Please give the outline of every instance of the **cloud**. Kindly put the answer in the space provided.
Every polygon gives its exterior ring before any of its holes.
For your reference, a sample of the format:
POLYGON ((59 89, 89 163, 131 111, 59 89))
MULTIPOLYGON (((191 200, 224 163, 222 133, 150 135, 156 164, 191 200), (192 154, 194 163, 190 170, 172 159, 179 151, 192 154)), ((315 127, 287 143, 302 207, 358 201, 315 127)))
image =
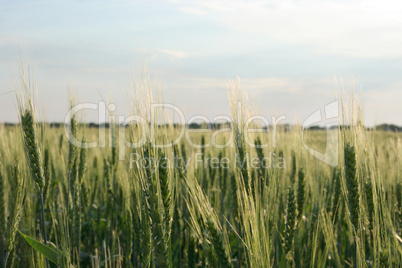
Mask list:
MULTIPOLYGON (((284 93, 288 94, 305 95, 315 94, 322 95, 334 95, 334 80, 332 76, 327 77, 310 77, 294 78, 272 77, 263 77, 239 78, 241 86, 244 90, 256 96, 267 93, 274 94, 279 94, 284 93)), ((185 75, 175 72, 170 72, 163 76, 163 80, 164 84, 171 88, 180 89, 186 89, 193 92, 194 91, 204 93, 209 90, 215 91, 217 89, 225 91, 225 95, 228 88, 228 84, 236 79, 225 78, 223 77, 219 78, 207 77, 192 75, 185 75)))
POLYGON ((350 1, 337 1, 333 0, 327 1, 318 0, 294 1, 264 1, 228 0, 221 1, 209 0, 198 0, 190 2, 175 1, 180 11, 207 17, 234 31, 261 34, 285 44, 304 45, 312 46, 316 54, 329 54, 344 55, 352 57, 381 58, 393 58, 402 57, 402 34, 402 19, 400 15, 402 11, 402 4, 397 1, 362 1, 358 0, 350 1))
POLYGON ((153 49, 143 48, 139 48, 131 51, 131 53, 140 54, 138 55, 144 56, 151 61, 155 61, 159 59, 163 59, 164 58, 170 60, 170 61, 181 60, 189 56, 189 54, 185 51, 181 50, 163 49, 153 49))
POLYGON ((192 14, 200 15, 204 15, 208 13, 206 10, 203 10, 196 7, 185 6, 185 7, 180 8, 179 10, 185 13, 192 14))
POLYGON ((84 72, 91 73, 97 73, 114 74, 123 74, 127 73, 128 69, 129 68, 115 68, 99 66, 92 66, 88 65, 90 66, 85 67, 82 69, 84 72))
POLYGON ((3 36, 0 40, 0 47, 7 47, 5 46, 12 47, 16 47, 21 45, 21 40, 17 39, 19 38, 3 36))
POLYGON ((158 52, 165 55, 170 56, 174 58, 182 59, 186 57, 187 57, 188 53, 184 52, 185 51, 175 50, 161 49, 156 51, 158 52))

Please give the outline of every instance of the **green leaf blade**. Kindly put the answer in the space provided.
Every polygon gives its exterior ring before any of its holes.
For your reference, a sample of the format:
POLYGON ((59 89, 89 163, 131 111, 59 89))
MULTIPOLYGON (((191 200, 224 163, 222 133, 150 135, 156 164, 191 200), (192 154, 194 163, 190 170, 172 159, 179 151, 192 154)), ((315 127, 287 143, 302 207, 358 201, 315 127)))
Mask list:
POLYGON ((24 234, 18 230, 20 234, 31 247, 40 253, 50 261, 57 265, 59 265, 59 261, 61 258, 60 253, 46 245, 24 234))

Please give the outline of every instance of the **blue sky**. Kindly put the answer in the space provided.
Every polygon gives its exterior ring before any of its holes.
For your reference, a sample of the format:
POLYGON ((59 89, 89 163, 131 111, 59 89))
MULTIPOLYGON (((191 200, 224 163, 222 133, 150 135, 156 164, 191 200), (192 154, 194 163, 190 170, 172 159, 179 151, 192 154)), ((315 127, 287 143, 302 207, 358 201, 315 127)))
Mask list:
MULTIPOLYGON (((131 75, 131 67, 138 73, 142 62, 147 63, 150 74, 162 82, 166 101, 178 105, 188 116, 202 114, 208 117, 229 113, 227 93, 227 83, 239 76, 243 87, 258 105, 259 112, 267 116, 276 115, 286 115, 289 122, 302 121, 313 112, 334 100, 334 76, 343 78, 347 90, 354 76, 356 92, 361 88, 365 122, 369 125, 386 122, 402 125, 402 5, 395 1, 248 1, 244 0, 218 1, 214 0, 192 1, 0 1, 0 94, 15 89, 11 77, 16 71, 20 50, 34 62, 41 105, 47 121, 63 121, 68 107, 68 84, 72 87, 81 102, 95 102, 112 95, 120 113, 126 113, 126 92, 131 75)), ((0 95, 0 122, 18 120, 14 93, 0 95)), ((93 113, 87 116, 93 122, 93 113)))

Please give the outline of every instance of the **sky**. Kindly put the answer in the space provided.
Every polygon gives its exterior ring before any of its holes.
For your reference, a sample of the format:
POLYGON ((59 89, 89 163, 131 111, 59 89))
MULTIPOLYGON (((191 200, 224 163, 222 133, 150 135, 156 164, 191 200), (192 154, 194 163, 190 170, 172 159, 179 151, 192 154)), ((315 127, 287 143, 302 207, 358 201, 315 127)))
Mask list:
MULTIPOLYGON (((166 102, 178 106, 188 119, 194 115, 203 115, 209 118, 219 115, 230 115, 227 91, 229 82, 239 78, 243 90, 247 91, 251 101, 258 109, 258 113, 268 117, 285 115, 288 122, 301 122, 317 110, 334 101, 335 84, 342 81, 346 95, 354 84, 355 94, 361 96, 365 124, 393 123, 402 126, 402 9, 400 1, 312 0, 286 1, 214 0, 184 1, 180 0, 154 1, 0 1, 0 122, 18 122, 13 77, 18 77, 18 62, 21 55, 33 65, 38 89, 39 105, 44 120, 51 122, 64 121, 68 108, 68 87, 76 94, 78 102, 97 103, 103 99, 109 99, 117 105, 116 113, 128 115, 127 92, 135 91, 131 85, 132 70, 137 77, 144 69, 148 69, 150 76, 161 82, 166 102)), ((96 121, 96 112, 88 112, 87 121, 96 121)))

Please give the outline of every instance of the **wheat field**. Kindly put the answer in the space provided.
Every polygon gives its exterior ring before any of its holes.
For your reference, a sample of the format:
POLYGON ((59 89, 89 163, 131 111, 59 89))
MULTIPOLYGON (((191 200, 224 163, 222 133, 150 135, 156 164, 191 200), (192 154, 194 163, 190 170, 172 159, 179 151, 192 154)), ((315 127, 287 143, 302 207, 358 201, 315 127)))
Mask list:
MULTIPOLYGON (((35 97, 35 87, 27 74, 23 73, 17 87, 20 123, 13 126, 0 125, 0 267, 355 267, 400 267, 402 262, 401 232, 402 228, 402 134, 365 128, 356 113, 342 109, 336 134, 338 138, 338 164, 333 167, 315 158, 304 149, 302 142, 302 127, 296 124, 289 128, 277 127, 275 147, 271 132, 244 133, 243 128, 247 114, 253 114, 253 107, 245 104, 239 107, 236 103, 245 95, 237 86, 229 89, 228 100, 231 107, 232 123, 220 126, 227 129, 214 135, 210 133, 190 133, 191 145, 186 138, 172 145, 179 131, 164 113, 151 113, 150 105, 154 100, 163 101, 163 94, 158 87, 146 82, 131 89, 134 96, 130 103, 131 112, 146 118, 146 125, 131 124, 124 127, 112 120, 108 126, 96 128, 90 126, 78 117, 72 117, 66 126, 54 127, 42 122, 35 97), (105 133, 105 147, 80 148, 69 142, 66 130, 78 141, 96 141, 100 130, 105 133), (144 144, 136 148, 122 147, 121 140, 136 141, 145 136, 144 144), (212 139, 222 146, 211 146, 212 139), (159 148, 162 143, 171 145, 159 148)), ((310 130, 305 133, 308 143, 320 148, 325 148, 325 135, 319 130, 310 130)), ((69 103, 72 107, 79 103, 72 98, 69 103)))

